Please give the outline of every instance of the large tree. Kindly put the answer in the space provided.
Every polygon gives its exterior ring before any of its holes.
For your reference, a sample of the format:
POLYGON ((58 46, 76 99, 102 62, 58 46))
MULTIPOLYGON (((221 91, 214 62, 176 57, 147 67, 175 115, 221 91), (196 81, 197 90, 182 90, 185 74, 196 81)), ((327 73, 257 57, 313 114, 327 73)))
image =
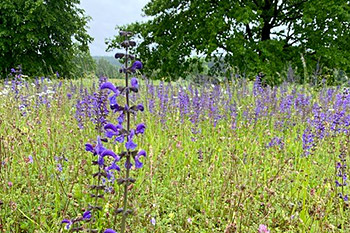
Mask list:
MULTIPOLYGON (((151 0, 143 9, 146 16, 151 16, 152 19, 144 23, 136 23, 122 27, 132 30, 140 36, 142 43, 137 47, 137 51, 145 63, 146 71, 158 69, 160 75, 173 77, 184 76, 194 61, 193 54, 197 54, 206 57, 208 61, 216 60, 231 66, 237 66, 241 72, 279 72, 290 62, 301 67, 303 59, 307 65, 314 66, 317 62, 330 68, 338 67, 350 71, 350 1, 340 0, 333 1, 329 0, 151 0)), ((108 43, 109 48, 114 48, 117 43, 117 39, 111 39, 108 43)))
POLYGON ((89 18, 84 15, 84 11, 78 7, 80 0, 0 0, 0 70, 2 75, 8 73, 10 69, 21 65, 24 72, 28 74, 45 74, 58 71, 60 74, 69 75, 73 64, 72 61, 77 51, 88 51, 88 44, 93 39, 87 34, 86 27, 89 18))

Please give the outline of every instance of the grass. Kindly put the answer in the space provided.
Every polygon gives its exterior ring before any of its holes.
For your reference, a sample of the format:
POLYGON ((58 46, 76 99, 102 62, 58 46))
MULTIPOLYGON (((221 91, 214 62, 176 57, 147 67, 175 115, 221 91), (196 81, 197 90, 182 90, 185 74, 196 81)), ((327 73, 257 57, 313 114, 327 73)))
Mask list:
MULTIPOLYGON (((257 232, 260 224, 266 224, 271 232, 349 232, 349 204, 338 197, 339 189, 335 185, 335 165, 341 152, 349 154, 349 135, 341 133, 332 135, 323 139, 315 139, 310 156, 303 156, 302 134, 308 125, 307 120, 313 117, 311 109, 313 103, 319 102, 320 93, 313 90, 305 91, 297 87, 297 93, 305 93, 311 97, 311 101, 304 111, 305 115, 299 113, 293 108, 289 119, 283 113, 261 116, 256 120, 245 117, 244 111, 250 110, 253 115, 258 97, 251 94, 252 85, 242 87, 232 84, 233 96, 237 109, 236 128, 232 129, 230 116, 220 120, 214 128, 212 118, 207 114, 202 115, 197 127, 202 131, 196 135, 191 132, 193 126, 188 116, 182 118, 179 109, 169 105, 164 113, 156 93, 154 114, 147 110, 137 116, 136 122, 145 122, 147 129, 145 135, 136 139, 137 144, 148 153, 142 169, 131 171, 131 176, 136 178, 136 183, 130 187, 129 204, 134 210, 133 216, 127 219, 128 232, 257 232), (274 146, 270 148, 266 146, 273 137, 282 137, 285 147, 274 146), (276 127, 276 122, 287 119, 282 127, 276 127), (156 224, 150 223, 153 217, 156 224)), ((65 218, 73 218, 82 214, 91 200, 88 187, 93 181, 92 156, 84 150, 84 144, 96 139, 97 133, 92 122, 85 118, 85 128, 80 130, 74 117, 76 100, 80 98, 79 90, 72 92, 72 85, 80 85, 63 81, 61 88, 57 88, 58 79, 52 83, 43 82, 40 86, 23 87, 17 97, 11 90, 8 95, 0 95, 0 201, 0 232, 65 232, 61 221, 65 218), (44 92, 45 85, 57 90, 51 95, 50 106, 42 103, 35 107, 40 98, 36 94, 44 92), (30 111, 23 117, 18 107, 21 103, 20 95, 29 97, 30 111), (57 169, 58 164, 62 164, 62 173, 57 169), (72 99, 67 98, 67 93, 73 93, 72 99), (33 162, 29 162, 29 156, 33 156, 33 162)), ((115 217, 112 211, 122 205, 122 185, 113 184, 114 193, 106 196, 101 213, 94 223, 100 231, 109 228, 119 229, 120 217, 115 217)), ((138 99, 146 105, 149 96, 143 83, 138 99)), ((107 143, 106 147, 119 152, 122 145, 107 143)), ((83 85, 90 89, 92 81, 83 79, 83 85)), ((225 106, 219 100, 216 106, 222 110, 225 106)), ((109 121, 115 122, 116 115, 110 114, 109 121)), ((269 111, 278 110, 278 106, 269 106, 269 111)), ((224 91, 220 94, 224 100, 228 98, 224 91)), ((287 93, 292 93, 293 87, 289 86, 287 93)), ((345 185, 343 193, 349 189, 345 185)), ((2 83, 0 92, 5 89, 2 83)), ((281 93, 277 91, 277 98, 281 93)))

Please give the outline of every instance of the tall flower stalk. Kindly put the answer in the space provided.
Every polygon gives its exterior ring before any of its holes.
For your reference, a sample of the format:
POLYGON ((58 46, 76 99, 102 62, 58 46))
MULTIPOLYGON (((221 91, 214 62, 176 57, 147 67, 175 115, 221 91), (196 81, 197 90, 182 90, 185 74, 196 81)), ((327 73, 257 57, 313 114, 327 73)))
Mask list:
POLYGON ((120 34, 124 40, 120 45, 125 49, 125 53, 117 53, 115 56, 116 59, 124 59, 124 65, 120 70, 120 72, 125 74, 125 87, 114 86, 111 82, 107 82, 101 85, 101 89, 109 89, 113 95, 109 99, 111 108, 115 113, 119 113, 118 124, 116 125, 109 123, 105 125, 106 135, 109 139, 115 137, 115 141, 121 143, 125 143, 126 151, 122 151, 119 155, 120 159, 125 158, 125 177, 118 179, 118 183, 124 186, 123 199, 122 207, 116 210, 116 214, 122 214, 121 227, 121 233, 125 233, 126 223, 126 218, 133 211, 128 208, 128 188, 130 184, 135 182, 135 179, 130 177, 130 170, 133 166, 132 161, 132 157, 135 163, 135 168, 140 168, 144 165, 138 160, 142 156, 146 157, 146 153, 144 150, 136 151, 137 145, 133 140, 135 136, 144 133, 146 127, 144 123, 137 124, 133 129, 131 126, 131 114, 135 114, 139 111, 143 111, 144 109, 143 105, 131 103, 130 92, 138 92, 139 87, 137 77, 132 77, 129 81, 129 75, 133 74, 138 70, 142 68, 142 63, 139 61, 135 61, 129 68, 129 61, 134 59, 133 55, 129 54, 129 49, 137 44, 133 41, 129 40, 129 38, 133 33, 121 31, 120 34), (124 94, 125 94, 125 103, 124 107, 117 101, 117 97, 124 94), (126 129, 122 124, 126 122, 126 129))

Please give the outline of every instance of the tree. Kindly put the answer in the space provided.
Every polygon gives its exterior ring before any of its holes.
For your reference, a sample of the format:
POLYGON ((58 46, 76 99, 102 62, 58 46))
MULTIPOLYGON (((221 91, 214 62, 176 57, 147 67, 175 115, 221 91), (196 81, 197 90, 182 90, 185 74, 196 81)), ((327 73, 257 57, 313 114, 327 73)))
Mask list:
POLYGON ((77 6, 81 0, 3 0, 0 3, 0 71, 3 76, 9 73, 10 68, 21 65, 24 73, 29 74, 38 75, 52 73, 57 71, 62 75, 71 75, 70 71, 73 65, 72 61, 75 55, 79 51, 88 51, 88 44, 93 39, 87 34, 86 27, 89 18, 84 15, 84 11, 77 6))
POLYGON ((101 76, 105 76, 109 78, 115 78, 120 77, 119 73, 119 69, 117 69, 117 66, 112 65, 106 58, 102 57, 97 60, 97 62, 96 75, 100 77, 101 76))
MULTIPOLYGON (((290 62, 302 68, 302 61, 301 56, 305 58, 308 65, 313 66, 318 62, 331 68, 337 67, 350 71, 350 42, 350 1, 340 0, 335 1, 329 0, 152 0, 142 9, 147 17, 151 15, 152 19, 144 23, 136 23, 121 27, 121 29, 135 31, 142 41, 137 48, 137 52, 145 63, 145 71, 160 69, 160 74, 172 77, 184 76, 191 66, 193 54, 201 55, 209 61, 215 60, 217 64, 224 64, 238 67, 242 73, 252 72, 256 74, 261 71, 272 74, 279 72, 290 62)), ((108 48, 113 48, 117 43, 116 39, 112 39, 108 41, 108 48)))

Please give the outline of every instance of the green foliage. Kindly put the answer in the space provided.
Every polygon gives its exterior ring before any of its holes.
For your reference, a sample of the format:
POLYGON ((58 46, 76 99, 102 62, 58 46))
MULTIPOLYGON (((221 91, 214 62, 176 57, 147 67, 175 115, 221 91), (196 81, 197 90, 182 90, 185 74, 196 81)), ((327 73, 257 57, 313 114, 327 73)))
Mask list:
MULTIPOLYGON (((318 62, 331 69, 340 68, 347 72, 350 72, 350 46, 348 42, 350 38, 350 6, 349 1, 343 0, 336 1, 322 0, 242 0, 238 1, 224 0, 206 0, 202 1, 188 0, 152 0, 143 9, 146 16, 153 18, 145 23, 134 23, 120 28, 133 31, 140 37, 141 42, 137 49, 137 53, 143 58, 145 69, 149 74, 154 70, 159 69, 157 77, 168 76, 174 79, 186 76, 193 66, 190 66, 190 58, 194 53, 203 55, 209 62, 216 58, 216 64, 224 63, 228 66, 237 66, 242 73, 255 75, 259 72, 263 71, 272 82, 279 82, 273 78, 290 62, 302 71, 303 65, 299 54, 304 54, 306 64, 310 67, 315 67, 318 62)), ((117 42, 115 38, 107 41, 109 49, 116 47, 117 42)), ((211 69, 215 71, 216 65, 211 69)))
MULTIPOLYGON (((121 75, 119 75, 119 71, 116 65, 113 65, 107 58, 103 57, 96 59, 96 68, 95 72, 98 77, 103 76, 109 77, 110 78, 114 78, 121 77, 121 75)), ((114 57, 113 59, 115 60, 114 57)), ((120 67, 119 65, 118 67, 120 67)))
POLYGON ((89 52, 81 51, 77 49, 76 48, 72 61, 72 68, 70 71, 70 73, 75 75, 76 77, 77 78, 89 76, 94 75, 97 68, 97 65, 95 61, 92 57, 89 52))
POLYGON ((81 0, 35 0, 31 1, 19 0, 2 0, 0 3, 0 74, 5 75, 9 73, 9 69, 21 64, 24 72, 31 75, 51 74, 57 71, 64 76, 72 76, 73 61, 76 51, 88 51, 88 44, 93 39, 87 34, 86 27, 89 18, 84 15, 84 11, 77 7, 81 0))

